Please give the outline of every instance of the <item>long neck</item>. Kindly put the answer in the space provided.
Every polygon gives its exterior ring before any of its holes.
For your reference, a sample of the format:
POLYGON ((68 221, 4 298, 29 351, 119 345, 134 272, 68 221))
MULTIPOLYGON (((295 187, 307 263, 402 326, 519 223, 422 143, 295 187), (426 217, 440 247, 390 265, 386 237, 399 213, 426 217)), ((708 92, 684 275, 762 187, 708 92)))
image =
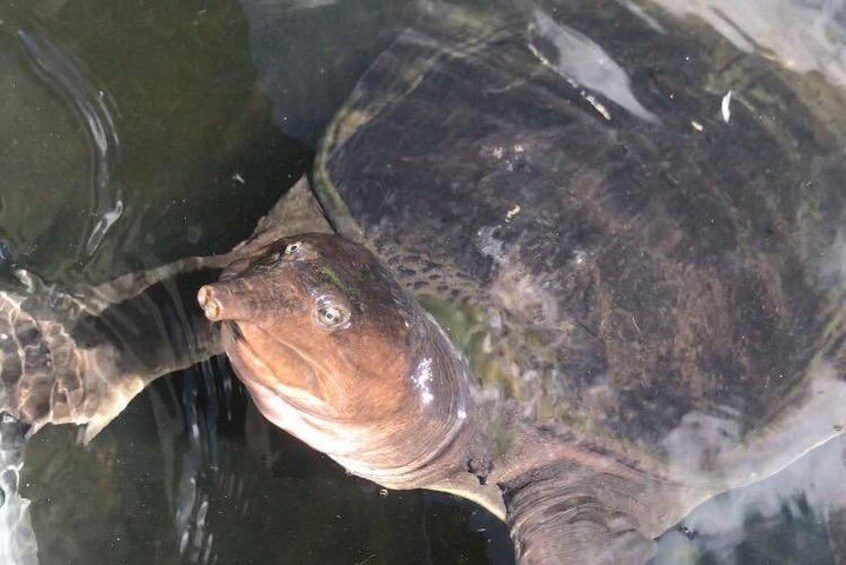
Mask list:
MULTIPOLYGON (((139 293, 123 301, 115 303, 94 315, 84 316, 72 326, 71 335, 82 348, 106 347, 114 350, 116 367, 126 373, 141 375, 147 383, 164 374, 187 367, 222 351, 217 329, 205 319, 194 298, 197 288, 217 278, 219 269, 202 269, 191 272, 175 274, 150 286, 139 293)), ((120 375, 112 375, 112 379, 119 380, 120 375)))
POLYGON ((461 431, 452 443, 431 462, 432 467, 438 469, 439 473, 431 478, 426 484, 418 485, 418 487, 447 493, 462 497, 478 504, 503 521, 506 519, 506 509, 501 490, 495 478, 490 475, 494 469, 493 455, 489 447, 491 442, 487 431, 488 427, 483 422, 483 415, 474 408, 461 431))

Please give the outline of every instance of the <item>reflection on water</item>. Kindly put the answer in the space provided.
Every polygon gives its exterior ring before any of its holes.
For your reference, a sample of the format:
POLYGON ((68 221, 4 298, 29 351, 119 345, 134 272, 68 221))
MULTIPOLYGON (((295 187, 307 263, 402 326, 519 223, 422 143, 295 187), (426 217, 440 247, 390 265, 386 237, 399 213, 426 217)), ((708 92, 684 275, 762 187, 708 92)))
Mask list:
POLYGON ((414 21, 416 3, 408 0, 357 0, 352 2, 333 0, 300 0, 288 1, 240 0, 249 25, 249 42, 253 62, 259 74, 259 83, 273 101, 275 122, 287 134, 312 144, 318 141, 334 112, 339 108, 357 80, 381 51, 387 47, 402 27, 414 21))
POLYGON ((123 210, 120 185, 114 182, 120 145, 112 115, 107 106, 106 92, 98 90, 87 81, 83 73, 70 57, 48 39, 23 30, 18 30, 17 35, 24 50, 38 75, 55 87, 56 91, 69 100, 87 131, 90 144, 89 152, 93 156, 91 185, 92 203, 90 215, 95 221, 82 247, 84 254, 82 264, 93 255, 112 224, 119 218, 123 210))
POLYGON ((688 516, 677 530, 664 536, 657 563, 676 563, 694 547, 703 554, 705 559, 722 563, 774 562, 779 563, 795 560, 810 563, 831 563, 842 558, 842 530, 832 521, 843 506, 846 475, 844 442, 836 441, 824 445, 767 481, 721 495, 688 516))
MULTIPOLYGON (((543 10, 536 7, 533 14, 537 39, 529 44, 544 64, 550 66, 564 78, 593 91, 597 91, 632 114, 648 121, 657 121, 656 117, 639 103, 631 91, 629 78, 624 70, 603 51, 601 47, 579 32, 557 23, 543 10)), ((607 119, 612 119, 607 109, 586 92, 585 97, 607 119)))
POLYGON ((20 495, 21 469, 24 463, 25 428, 12 420, 4 417, 0 424, 0 562, 13 564, 38 565, 37 541, 31 524, 30 501, 20 495))
POLYGON ((273 127, 266 99, 258 88, 249 56, 245 21, 236 2, 225 2, 205 10, 198 6, 149 4, 133 9, 106 2, 33 3, 27 6, 4 6, 0 30, 4 75, 0 90, 7 104, 2 115, 3 131, 9 132, 0 165, 6 173, 3 192, 0 219, 4 243, 20 266, 28 267, 52 281, 103 280, 121 273, 191 255, 203 255, 228 248, 249 233, 256 219, 267 211, 283 188, 301 176, 309 150, 289 140, 273 127), (96 214, 116 208, 118 199, 125 203, 122 214, 82 272, 72 247, 91 238, 101 217, 96 214), (107 179, 111 190, 122 189, 105 196, 96 192, 107 179), (92 199, 103 197, 102 209, 92 208, 92 199))
MULTIPOLYGON (((70 0, 0 8, 0 128, 7 133, 0 147, 4 183, 0 199, 0 268, 26 267, 53 283, 86 284, 187 256, 223 252, 248 235, 256 221, 307 168, 314 145, 359 78, 420 14, 459 14, 452 8, 479 3, 293 0, 177 4, 161 1, 131 7, 103 0, 70 0)), ((259 417, 222 359, 215 358, 152 386, 86 449, 77 445, 74 430, 47 427, 32 438, 23 461, 19 430, 1 424, 0 481, 5 498, 0 509, 0 562, 27 564, 39 562, 220 563, 508 563, 512 561, 506 528, 472 505, 441 495, 388 491, 344 473, 337 466, 274 429, 259 417)), ((689 136, 723 125, 741 128, 752 115, 781 149, 815 176, 796 183, 832 182, 843 154, 846 20, 843 2, 626 0, 619 3, 643 26, 602 19, 615 11, 608 2, 597 4, 591 17, 573 23, 560 16, 578 2, 492 2, 525 23, 527 54, 574 89, 586 112, 611 124, 634 117, 651 127, 680 127, 689 136), (708 94, 697 93, 683 123, 663 124, 657 94, 643 85, 665 83, 609 48, 609 44, 650 45, 645 40, 691 33, 689 52, 680 52, 708 94), (796 125, 785 119, 794 107, 808 113, 807 123, 796 125), (775 64, 769 68, 742 54, 761 55, 775 64)), ((843 444, 830 441, 768 480, 718 496, 698 508, 661 538, 656 563, 832 562, 845 556, 846 500, 843 444)), ((697 469, 730 449, 742 435, 737 412, 714 414, 691 410, 663 445, 674 463, 697 469)), ((846 283, 846 227, 840 227, 827 248, 818 248, 814 233, 795 234, 805 256, 819 257, 819 283, 837 294, 846 283)), ((466 156, 466 164, 486 158, 502 171, 533 171, 531 140, 511 139, 466 156)), ((807 419, 796 417, 775 439, 786 465, 815 433, 820 443, 840 430, 805 430, 807 419)), ((492 265, 509 266, 508 243, 489 231, 481 234, 481 250, 492 265)), ((542 312, 556 307, 541 286, 514 272, 511 281, 542 312)), ((426 67, 410 63, 393 78, 398 100, 417 87, 426 67)), ((833 388, 822 391, 814 411, 832 410, 833 388)), ((491 93, 520 91, 521 81, 502 80, 491 93)), ((439 148, 423 126, 419 131, 401 131, 439 148)), ((837 200, 826 210, 798 210, 796 214, 837 214, 837 200)), ((527 210, 511 207, 504 222, 518 221, 527 210)), ((760 454, 752 447, 737 464, 752 464, 760 454)), ((834 351, 841 327, 833 325, 828 338, 834 351)), ((461 29, 474 30, 490 25, 479 20, 461 29)), ((842 366, 829 368, 834 388, 842 366)), ((591 259, 575 252, 574 266, 591 259)), ((401 36, 423 44, 424 34, 401 36)), ((646 51, 625 57, 655 57, 646 51)))
POLYGON ((748 53, 760 52, 777 60, 786 67, 801 73, 819 72, 835 85, 846 86, 846 68, 844 64, 843 46, 846 38, 846 5, 842 0, 759 0, 755 2, 733 2, 729 0, 703 0, 688 2, 676 0, 651 0, 643 4, 652 7, 660 7, 677 16, 701 18, 739 49, 748 53))

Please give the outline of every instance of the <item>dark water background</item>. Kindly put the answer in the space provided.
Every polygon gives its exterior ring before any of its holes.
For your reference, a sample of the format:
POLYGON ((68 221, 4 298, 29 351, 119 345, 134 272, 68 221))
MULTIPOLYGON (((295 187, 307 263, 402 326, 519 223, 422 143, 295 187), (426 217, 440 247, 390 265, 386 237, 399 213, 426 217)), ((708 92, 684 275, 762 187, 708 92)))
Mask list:
MULTIPOLYGON (((308 169, 320 132, 370 63, 415 16, 417 3, 395 0, 229 0, 213 1, 41 0, 25 4, 3 3, 0 17, 0 262, 15 263, 59 284, 99 281, 182 257, 225 251, 249 234, 258 218, 308 169)), ((472 505, 449 497, 415 492, 390 492, 346 474, 338 466, 263 422, 222 360, 214 361, 160 381, 145 392, 86 449, 77 445, 74 429, 48 428, 36 435, 28 448, 20 482, 42 563, 511 563, 512 559, 506 528, 472 505)), ((699 531, 688 525, 666 534, 660 550, 663 562, 742 563, 833 563, 828 526, 799 487, 789 499, 763 504, 768 486, 719 499, 699 513, 699 531)), ((732 40, 769 53, 834 84, 846 84, 842 37, 846 12, 839 2, 772 2, 745 9, 718 2, 695 16, 732 40)), ((694 8, 664 0, 656 3, 669 14, 689 18, 694 8)), ((841 450, 820 455, 817 461, 842 458, 841 450)))

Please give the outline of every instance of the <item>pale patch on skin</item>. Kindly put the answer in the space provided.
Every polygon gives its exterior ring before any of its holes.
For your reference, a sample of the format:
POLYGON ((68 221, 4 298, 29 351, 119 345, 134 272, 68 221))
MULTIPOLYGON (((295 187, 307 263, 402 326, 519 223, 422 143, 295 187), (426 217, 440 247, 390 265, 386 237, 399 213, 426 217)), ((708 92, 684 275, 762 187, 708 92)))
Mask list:
POLYGON ((430 384, 432 380, 432 358, 424 358, 417 367, 412 375, 412 379, 416 388, 420 390, 420 396, 421 402, 425 405, 430 404, 434 397, 430 389, 430 384))
POLYGON ((511 263, 499 270, 491 287, 491 294, 496 297, 505 310, 524 319, 531 320, 540 326, 557 326, 559 322, 559 311, 558 302, 555 296, 545 288, 545 281, 538 277, 531 275, 517 263, 511 263))
POLYGON ((837 285, 846 286, 846 229, 840 228, 834 241, 830 247, 821 257, 821 270, 824 280, 833 280, 837 285))
POLYGON ((839 379, 834 367, 827 361, 819 361, 809 370, 810 385, 805 393, 807 401, 785 409, 785 415, 773 429, 764 428, 749 436, 744 436, 736 421, 738 416, 729 412, 723 417, 691 412, 684 417, 680 425, 666 436, 662 443, 667 452, 671 473, 691 485, 707 477, 711 480, 722 478, 725 484, 720 490, 734 489, 762 480, 787 467, 811 451, 843 433, 842 424, 846 418, 846 383, 839 379))
POLYGON ((728 124, 730 120, 731 116, 731 110, 730 106, 732 97, 732 90, 729 90, 724 96, 721 101, 721 115, 725 123, 728 124))
POLYGON ((541 326, 557 325, 559 316, 557 298, 546 289, 550 280, 533 276, 519 259, 519 242, 510 248, 506 248, 505 243, 494 236, 495 225, 482 229, 478 235, 478 249, 484 254, 492 258, 496 266, 495 278, 491 285, 491 294, 505 310, 524 319, 534 320, 541 326))

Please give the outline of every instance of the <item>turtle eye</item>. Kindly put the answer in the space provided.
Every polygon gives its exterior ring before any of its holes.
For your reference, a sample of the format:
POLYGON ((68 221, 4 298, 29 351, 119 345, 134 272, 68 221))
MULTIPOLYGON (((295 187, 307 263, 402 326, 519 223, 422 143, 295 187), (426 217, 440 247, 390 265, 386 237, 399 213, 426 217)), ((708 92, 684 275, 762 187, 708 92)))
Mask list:
POLYGON ((302 247, 302 243, 298 241, 289 244, 285 247, 284 251, 285 255, 292 255, 297 253, 302 247))
POLYGON ((332 329, 340 327, 346 324, 350 318, 350 314, 348 310, 334 303, 326 302, 319 306, 316 313, 318 321, 321 325, 327 328, 332 329))
POLYGON ((271 270, 278 262, 280 258, 280 253, 272 253, 257 260, 253 265, 256 270, 261 272, 265 272, 271 270))

